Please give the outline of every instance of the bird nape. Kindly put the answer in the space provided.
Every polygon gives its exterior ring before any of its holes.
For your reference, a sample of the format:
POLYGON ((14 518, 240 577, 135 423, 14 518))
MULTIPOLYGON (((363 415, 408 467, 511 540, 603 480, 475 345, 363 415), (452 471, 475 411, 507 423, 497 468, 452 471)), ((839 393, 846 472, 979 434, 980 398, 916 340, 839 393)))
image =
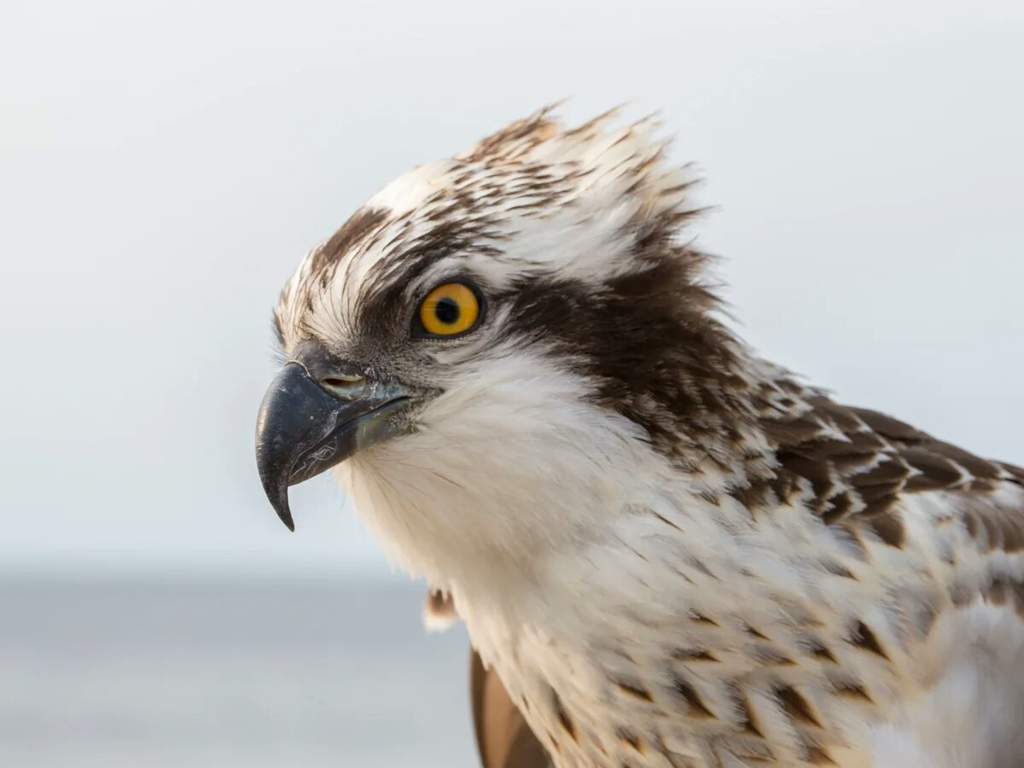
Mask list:
POLYGON ((706 271, 709 259, 691 240, 693 176, 670 165, 654 120, 622 126, 613 112, 567 130, 545 109, 492 135, 461 155, 419 167, 386 187, 305 258, 282 292, 273 317, 286 363, 265 397, 256 429, 260 479, 277 513, 291 527, 288 487, 334 466, 357 510, 395 562, 450 598, 481 660, 473 675, 480 751, 488 768, 537 765, 700 768, 744 766, 1001 767, 1024 764, 1024 470, 970 454, 878 412, 841 405, 784 369, 761 359, 724 324, 706 271))

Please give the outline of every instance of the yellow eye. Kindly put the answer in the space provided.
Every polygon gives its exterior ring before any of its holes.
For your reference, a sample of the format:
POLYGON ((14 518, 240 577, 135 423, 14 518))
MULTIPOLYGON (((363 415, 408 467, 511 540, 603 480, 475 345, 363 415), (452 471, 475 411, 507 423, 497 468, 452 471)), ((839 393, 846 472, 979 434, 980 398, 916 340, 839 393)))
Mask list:
POLYGON ((480 301, 475 291, 467 285, 460 283, 447 283, 435 288, 428 294, 419 307, 419 323, 423 331, 429 336, 452 336, 464 333, 472 329, 478 321, 480 313, 480 301))

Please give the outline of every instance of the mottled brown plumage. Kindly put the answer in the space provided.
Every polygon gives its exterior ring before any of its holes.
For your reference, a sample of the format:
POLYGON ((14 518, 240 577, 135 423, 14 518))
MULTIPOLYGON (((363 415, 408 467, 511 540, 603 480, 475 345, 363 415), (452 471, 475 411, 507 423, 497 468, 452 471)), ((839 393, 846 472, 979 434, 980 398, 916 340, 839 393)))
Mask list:
MULTIPOLYGON (((778 386, 790 388, 802 398, 798 401, 784 396, 783 404, 765 399, 760 417, 762 427, 772 443, 779 465, 771 477, 759 481, 763 489, 782 489, 782 496, 803 484, 814 491, 810 506, 829 524, 870 532, 891 546, 899 548, 904 540, 901 500, 918 493, 945 491, 958 510, 969 532, 983 547, 1015 552, 1024 547, 1024 510, 1004 509, 992 501, 992 494, 1008 484, 1024 487, 1024 472, 1018 467, 981 458, 877 411, 840 405, 825 396, 790 381, 778 386)), ((752 483, 745 492, 757 494, 757 483, 752 483)))
MULTIPOLYGON (((760 391, 760 422, 778 460, 778 467, 733 493, 754 514, 770 514, 770 510, 802 490, 812 489, 812 509, 855 541, 865 534, 899 550, 905 538, 901 501, 913 494, 940 491, 949 493, 958 518, 981 549, 1017 552, 1024 549, 1024 508, 1002 508, 992 497, 1002 484, 1024 485, 1024 469, 981 458, 877 411, 840 405, 821 393, 786 377, 760 391)), ((549 764, 536 738, 526 739, 526 722, 495 679, 485 700, 483 680, 487 677, 474 654, 474 710, 479 741, 486 744, 516 742, 515 758, 498 751, 482 752, 485 768, 544 768, 549 764), (500 717, 484 717, 489 707, 501 712, 500 717)), ((774 690, 786 714, 800 732, 821 728, 811 707, 793 687, 781 686, 774 690)), ((1024 582, 995 578, 983 592, 992 605, 1013 605, 1024 617, 1024 582)), ((886 650, 867 624, 858 621, 847 642, 889 663, 886 650)), ((769 638, 750 627, 751 635, 764 642, 758 659, 765 666, 798 664, 770 646, 769 638)), ((737 690, 736 701, 743 714, 741 726, 758 742, 764 738, 744 696, 737 690)), ((681 681, 678 689, 696 716, 715 717, 692 687, 681 681)), ((699 662, 716 663, 713 654, 705 649, 678 649, 675 657, 692 668, 699 662)), ((838 663, 826 645, 814 643, 807 647, 807 656, 830 666, 838 663)), ((815 747, 813 733, 809 733, 809 765, 835 765, 825 750, 815 747)), ((649 692, 619 681, 620 689, 637 699, 651 701, 649 692)), ((845 694, 871 703, 870 697, 859 685, 849 684, 845 694)), ((855 577, 836 563, 833 573, 846 578, 855 577)), ((936 616, 924 614, 922 630, 929 628, 936 616)), ((951 606, 962 598, 951 592, 951 606)))

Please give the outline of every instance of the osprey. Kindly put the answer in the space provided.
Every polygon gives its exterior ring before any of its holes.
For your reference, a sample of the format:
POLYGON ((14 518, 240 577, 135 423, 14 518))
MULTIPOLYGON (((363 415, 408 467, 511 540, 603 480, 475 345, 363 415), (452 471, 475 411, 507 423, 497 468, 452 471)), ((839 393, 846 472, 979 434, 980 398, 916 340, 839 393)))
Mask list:
POLYGON ((452 159, 422 166, 388 185, 306 258, 282 291, 274 318, 286 362, 264 399, 257 423, 257 458, 264 489, 289 528, 288 487, 335 466, 359 513, 397 563, 452 599, 477 650, 556 766, 709 768, 751 766, 1007 768, 1024 762, 1024 469, 980 458, 876 411, 842 405, 788 371, 759 357, 725 325, 705 270, 709 259, 689 240, 691 173, 669 166, 653 120, 622 126, 611 113, 569 130, 544 111, 512 124, 452 159))

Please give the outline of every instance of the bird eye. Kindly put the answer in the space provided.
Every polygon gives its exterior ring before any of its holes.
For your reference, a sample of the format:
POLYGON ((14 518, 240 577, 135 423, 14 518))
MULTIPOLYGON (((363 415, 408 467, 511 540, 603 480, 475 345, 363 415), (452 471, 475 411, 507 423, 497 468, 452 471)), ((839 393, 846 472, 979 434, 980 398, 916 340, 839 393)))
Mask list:
POLYGON ((467 284, 454 282, 441 285, 431 290, 421 303, 418 312, 418 327, 413 329, 419 336, 434 337, 450 337, 466 333, 475 326, 480 316, 481 303, 477 292, 467 284))

